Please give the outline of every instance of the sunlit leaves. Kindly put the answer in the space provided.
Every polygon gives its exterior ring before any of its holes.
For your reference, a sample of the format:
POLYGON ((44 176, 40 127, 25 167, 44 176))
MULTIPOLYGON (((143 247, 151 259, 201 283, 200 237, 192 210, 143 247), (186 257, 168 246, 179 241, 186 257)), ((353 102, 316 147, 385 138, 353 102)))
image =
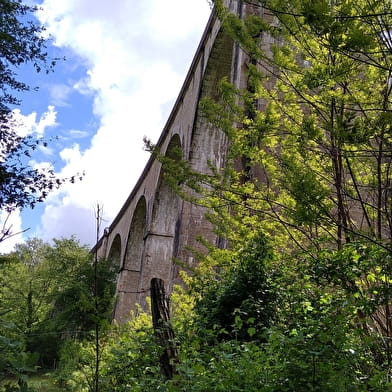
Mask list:
MULTIPOLYGON (((390 337, 392 328, 390 320, 392 211, 391 194, 391 62, 390 38, 392 9, 390 3, 375 1, 329 1, 264 0, 243 3, 265 19, 260 23, 246 12, 238 19, 225 10, 221 1, 215 2, 225 29, 243 49, 249 60, 242 90, 230 85, 225 79, 220 87, 220 97, 204 99, 200 107, 210 125, 224 132, 229 144, 224 168, 211 169, 196 188, 197 174, 188 183, 201 197, 196 201, 209 209, 207 216, 214 226, 215 233, 228 244, 228 249, 217 249, 205 242, 208 255, 196 254, 199 264, 187 280, 196 301, 192 345, 179 368, 194 381, 187 389, 220 390, 224 365, 231 369, 233 357, 239 364, 246 350, 254 348, 248 341, 257 341, 257 352, 263 371, 254 365, 264 382, 256 390, 309 391, 349 391, 382 390, 391 386, 388 373, 391 363, 390 337), (274 253, 274 258, 246 251, 259 249, 251 240, 265 236, 274 253), (202 341, 215 342, 214 350, 203 349, 202 341), (209 366, 218 372, 216 378, 208 372, 209 366), (266 316, 261 323, 260 312, 266 316), (244 351, 234 351, 239 345, 244 351)), ((254 380, 245 390, 251 390, 258 382, 254 380)), ((238 373, 249 374, 242 367, 238 373)))

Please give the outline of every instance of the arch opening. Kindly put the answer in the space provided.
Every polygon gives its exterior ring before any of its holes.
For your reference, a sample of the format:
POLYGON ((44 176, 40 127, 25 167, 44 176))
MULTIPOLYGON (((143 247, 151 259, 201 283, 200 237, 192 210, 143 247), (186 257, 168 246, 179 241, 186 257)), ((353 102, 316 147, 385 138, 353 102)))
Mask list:
POLYGON ((111 245, 109 253, 107 259, 109 260, 119 269, 121 265, 121 238, 120 234, 116 234, 116 235, 111 245))
POLYGON ((123 261, 117 286, 117 295, 118 299, 114 317, 117 322, 122 323, 127 321, 130 315, 130 311, 136 309, 136 305, 139 301, 139 294, 138 290, 140 278, 140 273, 144 247, 144 237, 146 230, 146 215, 147 210, 145 197, 141 197, 135 209, 130 227, 123 261))
MULTIPOLYGON (((145 298, 149 292, 151 279, 156 278, 162 279, 165 283, 168 292, 171 291, 171 284, 175 267, 172 261, 174 256, 175 246, 176 240, 180 206, 180 199, 171 186, 165 177, 164 167, 161 171, 156 192, 154 198, 152 209, 151 223, 145 239, 145 252, 143 260, 141 275, 140 291, 144 293, 142 296, 142 306, 145 306, 145 298)), ((180 139, 178 135, 174 135, 168 145, 165 156, 174 159, 182 159, 182 153, 180 139)))

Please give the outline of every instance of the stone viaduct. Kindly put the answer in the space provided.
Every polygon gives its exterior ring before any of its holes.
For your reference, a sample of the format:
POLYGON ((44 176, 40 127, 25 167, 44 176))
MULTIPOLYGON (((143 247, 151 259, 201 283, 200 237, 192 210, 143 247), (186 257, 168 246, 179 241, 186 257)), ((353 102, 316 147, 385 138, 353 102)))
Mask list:
MULTIPOLYGON (((136 185, 116 217, 95 246, 99 256, 112 259, 118 265, 117 302, 113 317, 120 323, 126 321, 137 302, 145 307, 145 298, 149 293, 151 279, 156 277, 164 280, 167 292, 171 291, 173 284, 180 282, 178 265, 172 262, 177 258, 191 266, 197 261, 187 247, 200 248, 196 238, 201 235, 209 241, 218 245, 219 240, 214 234, 210 224, 205 218, 203 209, 179 198, 164 180, 161 163, 151 156, 136 185)), ((207 172, 209 162, 220 168, 225 163, 226 141, 222 132, 205 123, 198 109, 198 104, 201 98, 206 96, 217 97, 219 80, 227 76, 236 86, 242 86, 246 83, 245 76, 247 57, 231 39, 225 34, 217 17, 212 13, 181 90, 157 144, 162 154, 169 154, 171 149, 180 147, 184 158, 190 162, 191 166, 201 172, 207 172)), ((226 4, 232 12, 242 15, 255 10, 237 0, 227 0, 226 4)))

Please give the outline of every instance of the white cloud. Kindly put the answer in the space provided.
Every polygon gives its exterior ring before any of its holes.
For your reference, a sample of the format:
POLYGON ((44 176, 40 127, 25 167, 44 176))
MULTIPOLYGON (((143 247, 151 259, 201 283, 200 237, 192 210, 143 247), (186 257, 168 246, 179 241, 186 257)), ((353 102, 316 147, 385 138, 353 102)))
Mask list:
POLYGON ((68 99, 71 92, 73 91, 71 87, 66 84, 53 84, 49 86, 51 101, 53 105, 61 107, 69 106, 69 104, 68 99))
POLYGON ((83 78, 74 83, 73 87, 79 94, 88 96, 93 95, 93 93, 89 85, 89 79, 87 78, 83 78))
POLYGON ((90 134, 86 131, 84 131, 76 129, 72 129, 68 131, 68 134, 74 139, 79 139, 87 137, 90 134))
POLYGON ((40 138, 44 135, 47 128, 57 126, 56 119, 57 113, 55 110, 54 106, 49 105, 46 112, 43 113, 37 121, 37 113, 33 112, 27 115, 22 114, 20 109, 13 109, 13 118, 15 121, 15 127, 14 129, 19 136, 23 137, 32 134, 36 134, 36 136, 40 138))
POLYGON ((57 114, 55 110, 54 106, 50 105, 49 107, 48 105, 48 111, 44 113, 36 124, 34 124, 33 130, 37 135, 37 136, 41 137, 44 135, 46 128, 51 127, 53 127, 57 125, 56 120, 56 116, 57 114))
MULTIPOLYGON (((135 184, 149 156, 143 149, 142 139, 145 134, 153 140, 157 140, 168 115, 168 102, 173 102, 177 96, 209 15, 210 10, 206 0, 118 0, 111 2, 104 0, 44 0, 39 17, 47 26, 48 31, 54 38, 56 45, 73 52, 87 65, 86 77, 74 84, 72 89, 81 94, 92 94, 94 98, 93 110, 99 124, 88 148, 83 151, 77 143, 59 153, 65 164, 59 175, 69 176, 86 171, 83 181, 72 184, 65 184, 59 191, 52 194, 47 201, 41 223, 41 237, 46 240, 68 233, 75 234, 79 239, 91 238, 92 212, 96 200, 103 204, 108 226, 135 184)), ((64 95, 70 91, 64 90, 64 95)))
POLYGON ((42 162, 38 162, 34 160, 31 160, 29 163, 31 167, 32 167, 37 170, 44 170, 42 171, 52 170, 54 169, 52 163, 44 161, 42 162))
POLYGON ((37 232, 36 235, 48 242, 55 238, 58 239, 63 237, 68 238, 75 235, 81 244, 91 245, 95 240, 95 221, 93 204, 89 208, 81 207, 71 202, 69 198, 60 199, 58 205, 54 204, 47 205, 45 212, 42 218, 42 226, 45 231, 43 232, 37 232))
POLYGON ((146 21, 149 29, 154 36, 154 38, 164 43, 177 42, 179 37, 183 37, 196 32, 196 34, 200 31, 197 25, 197 16, 201 14, 205 15, 206 7, 206 1, 166 0, 167 1, 155 0, 150 2, 152 5, 146 21), (162 24, 167 22, 164 29, 162 29, 162 24), (191 21, 195 18, 196 23, 191 21), (174 12, 175 18, 172 17, 174 12))

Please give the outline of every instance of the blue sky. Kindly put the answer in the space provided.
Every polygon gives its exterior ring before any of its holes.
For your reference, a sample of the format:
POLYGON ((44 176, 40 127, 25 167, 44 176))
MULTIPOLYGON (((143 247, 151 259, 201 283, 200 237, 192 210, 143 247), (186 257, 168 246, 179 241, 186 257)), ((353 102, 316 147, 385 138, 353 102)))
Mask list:
POLYGON ((208 0, 44 0, 39 2, 43 9, 36 15, 46 27, 53 40, 47 52, 54 57, 66 57, 65 61, 58 61, 54 73, 38 75, 21 70, 24 79, 39 87, 39 91, 24 94, 22 103, 15 113, 21 124, 20 133, 34 133, 46 138, 57 138, 32 158, 34 166, 51 165, 60 176, 70 176, 85 171, 84 181, 74 184, 66 184, 33 210, 16 211, 9 220, 14 232, 29 228, 23 235, 17 235, 0 244, 0 252, 9 252, 18 243, 29 237, 38 237, 47 240, 75 235, 82 244, 92 245, 95 240, 94 206, 98 203, 103 207, 103 227, 109 225, 133 188, 149 156, 143 149, 143 136, 157 140, 178 94, 210 14, 208 0))

